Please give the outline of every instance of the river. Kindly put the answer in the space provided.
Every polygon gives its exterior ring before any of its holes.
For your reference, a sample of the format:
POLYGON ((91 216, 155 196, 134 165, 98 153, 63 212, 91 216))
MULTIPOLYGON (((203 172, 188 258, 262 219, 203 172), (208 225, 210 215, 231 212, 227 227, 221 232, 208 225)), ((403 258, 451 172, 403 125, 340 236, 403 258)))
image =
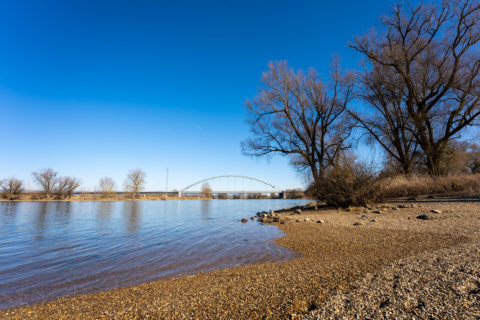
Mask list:
POLYGON ((277 227, 258 223, 249 219, 247 223, 241 223, 240 219, 249 217, 262 210, 273 210, 303 204, 308 200, 253 200, 195 200, 86 202, 0 202, 0 309, 41 302, 72 294, 87 293, 204 271, 254 263, 282 261, 293 257, 295 253, 285 248, 274 245, 272 241, 284 234, 277 227))

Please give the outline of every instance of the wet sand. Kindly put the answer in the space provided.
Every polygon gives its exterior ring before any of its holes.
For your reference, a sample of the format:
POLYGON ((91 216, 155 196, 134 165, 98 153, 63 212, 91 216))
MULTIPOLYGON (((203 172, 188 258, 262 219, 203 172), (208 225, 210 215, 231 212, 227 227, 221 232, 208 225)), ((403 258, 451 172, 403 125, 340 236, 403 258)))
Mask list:
POLYGON ((350 210, 328 210, 308 211, 301 214, 283 213, 279 219, 286 221, 278 226, 286 232, 286 236, 278 239, 276 243, 299 252, 303 256, 286 262, 254 265, 226 269, 184 277, 170 279, 98 293, 68 297, 32 306, 0 311, 0 318, 11 319, 179 319, 187 318, 202 319, 281 319, 302 318, 312 310, 321 307, 328 298, 353 290, 353 284, 368 274, 378 272, 383 267, 400 259, 436 250, 457 246, 469 242, 473 232, 478 232, 480 203, 429 203, 416 203, 414 208, 392 210, 393 204, 383 205, 380 215, 372 212, 382 208, 350 210), (420 214, 433 215, 433 220, 421 220, 414 218, 420 214), (441 214, 432 214, 430 209, 441 209, 441 214), (320 218, 324 223, 316 223, 320 218))

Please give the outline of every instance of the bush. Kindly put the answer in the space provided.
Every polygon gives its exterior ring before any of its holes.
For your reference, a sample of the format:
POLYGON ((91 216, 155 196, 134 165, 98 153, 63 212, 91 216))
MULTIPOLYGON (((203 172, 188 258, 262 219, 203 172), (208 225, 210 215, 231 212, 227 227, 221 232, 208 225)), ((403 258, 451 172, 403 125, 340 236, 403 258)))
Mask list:
POLYGON ((3 198, 10 200, 14 200, 18 198, 19 194, 23 193, 24 192, 23 181, 12 177, 4 180, 0 180, 0 189, 3 195, 3 198))
POLYGON ((378 180, 376 172, 371 168, 363 163, 351 161, 340 164, 328 170, 325 174, 324 178, 320 181, 311 185, 307 190, 307 194, 323 201, 329 205, 337 207, 360 206, 365 206, 370 203, 377 201, 380 195, 377 180, 378 180))
POLYGON ((303 190, 299 189, 288 189, 284 191, 284 194, 285 198, 290 199, 299 199, 304 198, 305 195, 303 190))

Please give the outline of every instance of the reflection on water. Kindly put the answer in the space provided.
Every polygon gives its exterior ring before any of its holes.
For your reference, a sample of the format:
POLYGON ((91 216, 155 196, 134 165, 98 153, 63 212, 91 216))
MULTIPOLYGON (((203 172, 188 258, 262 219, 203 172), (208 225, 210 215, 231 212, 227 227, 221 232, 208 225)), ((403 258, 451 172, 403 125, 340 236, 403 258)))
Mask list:
POLYGON ((34 213, 34 233, 36 238, 38 239, 42 239, 44 235, 45 227, 47 217, 48 207, 53 203, 49 202, 39 202, 37 207, 34 213))
POLYGON ((141 206, 142 202, 138 201, 129 201, 125 203, 123 212, 125 221, 125 225, 128 231, 128 232, 133 233, 138 229, 141 218, 141 212, 140 214, 141 206))
POLYGON ((295 253, 272 244, 272 240, 282 235, 278 228, 251 221, 243 225, 239 220, 253 215, 259 210, 273 210, 305 203, 305 200, 215 200, 193 201, 132 201, 110 202, 0 202, 0 309, 44 301, 67 295, 97 291, 175 276, 237 265, 243 265, 257 262, 280 261, 291 257, 295 253))
POLYGON ((204 221, 208 221, 210 217, 211 203, 213 202, 210 200, 200 200, 201 202, 201 219, 204 221))
POLYGON ((71 204, 71 202, 56 202, 54 207, 53 210, 53 218, 60 227, 64 227, 68 226, 70 218, 71 204))
POLYGON ((18 204, 17 202, 6 202, 4 207, 4 211, 3 214, 0 214, 0 231, 2 227, 3 226, 7 226, 11 224, 15 223, 16 216, 16 212, 17 212, 16 208, 18 204))
POLYGON ((114 203, 110 201, 99 201, 101 202, 97 202, 96 218, 95 220, 97 225, 98 231, 100 234, 104 234, 105 230, 109 224, 110 221, 114 203))

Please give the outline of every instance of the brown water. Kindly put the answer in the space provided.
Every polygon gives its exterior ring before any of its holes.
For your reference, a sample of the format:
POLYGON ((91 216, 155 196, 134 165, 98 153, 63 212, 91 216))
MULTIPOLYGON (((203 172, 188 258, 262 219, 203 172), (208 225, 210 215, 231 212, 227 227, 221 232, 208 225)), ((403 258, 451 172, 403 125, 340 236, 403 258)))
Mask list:
POLYGON ((98 291, 180 275, 239 265, 285 260, 295 256, 293 252, 273 244, 273 240, 281 236, 282 232, 278 228, 253 221, 239 223, 241 218, 253 216, 257 211, 278 209, 306 203, 306 200, 217 200, 193 201, 48 202, 0 202, 0 309, 41 302, 72 294, 98 291))

